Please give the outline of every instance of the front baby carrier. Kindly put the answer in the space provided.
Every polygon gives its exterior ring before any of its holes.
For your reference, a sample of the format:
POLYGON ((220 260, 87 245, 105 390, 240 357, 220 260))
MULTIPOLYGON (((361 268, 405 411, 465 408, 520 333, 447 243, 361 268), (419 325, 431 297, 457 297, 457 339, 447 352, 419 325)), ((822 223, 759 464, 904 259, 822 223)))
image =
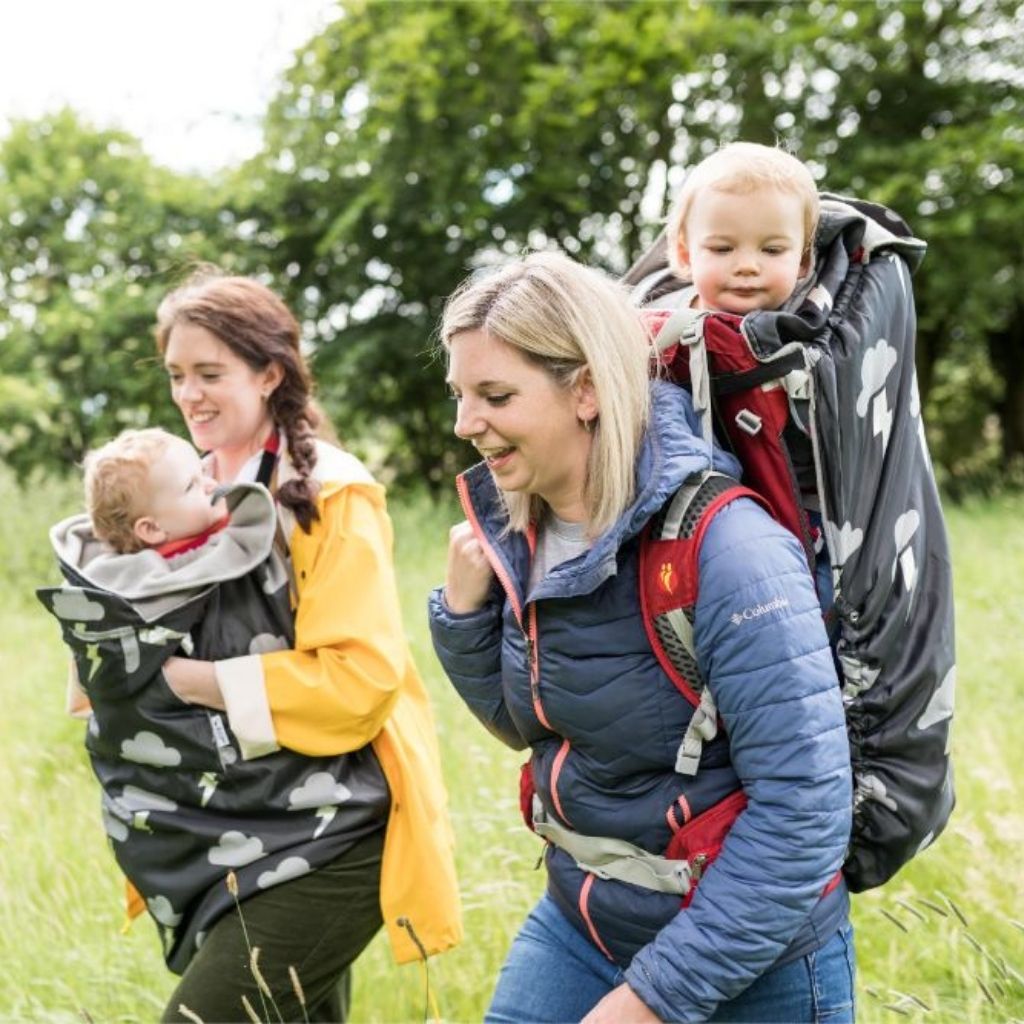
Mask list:
MULTIPOLYGON (((231 522, 199 547, 168 558, 153 550, 118 555, 96 541, 86 515, 74 516, 54 526, 50 536, 66 584, 37 591, 42 604, 57 618, 91 709, 84 743, 100 787, 103 824, 119 866, 142 897, 159 930, 168 967, 182 974, 214 922, 239 901, 324 866, 384 821, 389 796, 380 768, 370 748, 338 756, 308 757, 283 749, 246 760, 224 712, 184 702, 169 688, 162 669, 172 655, 217 661, 293 647, 294 637, 287 565, 275 550, 276 512, 271 494, 258 484, 239 484, 226 493, 231 522)), ((252 684, 255 692, 264 685, 254 666, 252 684)))
MULTIPOLYGON (((823 194, 813 276, 780 311, 756 311, 744 317, 695 311, 688 306, 692 291, 668 269, 663 235, 624 276, 656 340, 661 373, 689 389, 705 430, 733 450, 744 466, 743 481, 803 544, 816 579, 842 682, 855 784, 853 833, 843 873, 852 892, 881 885, 943 829, 955 804, 949 746, 955 680, 952 578, 945 528, 925 438, 914 363, 915 315, 910 278, 926 249, 899 217, 881 206, 823 194)), ((729 498, 729 483, 714 475, 690 482, 655 524, 649 545, 660 544, 645 573, 643 591, 654 649, 671 677, 698 710, 681 748, 677 771, 695 771, 703 741, 717 732, 715 708, 699 677, 688 641, 694 594, 681 605, 666 599, 664 554, 678 538, 685 564, 696 565, 693 550, 709 517, 729 498)))

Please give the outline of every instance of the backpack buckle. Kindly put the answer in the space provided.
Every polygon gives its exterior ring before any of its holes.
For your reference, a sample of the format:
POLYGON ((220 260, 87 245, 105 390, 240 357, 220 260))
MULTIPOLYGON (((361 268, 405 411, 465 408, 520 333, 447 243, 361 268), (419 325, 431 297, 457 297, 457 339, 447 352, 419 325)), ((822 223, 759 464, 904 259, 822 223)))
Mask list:
POLYGON ((755 413, 748 409, 744 408, 735 415, 735 422, 738 427, 750 436, 756 436, 762 428, 763 423, 762 418, 755 413))

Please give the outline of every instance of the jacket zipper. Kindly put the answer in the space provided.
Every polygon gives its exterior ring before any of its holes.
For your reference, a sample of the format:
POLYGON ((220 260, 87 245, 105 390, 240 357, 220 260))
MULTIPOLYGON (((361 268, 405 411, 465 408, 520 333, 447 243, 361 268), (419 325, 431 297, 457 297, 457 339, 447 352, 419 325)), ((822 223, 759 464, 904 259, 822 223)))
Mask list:
MULTIPOLYGON (((467 485, 460 475, 456 480, 456 485, 462 507, 478 540, 481 544, 491 566, 509 601, 518 625, 524 637, 530 683, 530 694, 534 711, 543 726, 553 732, 542 705, 540 691, 539 647, 537 641, 537 618, 536 603, 530 604, 528 617, 524 618, 523 611, 511 580, 501 560, 484 534, 469 497, 467 485)), ((532 554, 536 536, 532 535, 529 539, 532 554)))

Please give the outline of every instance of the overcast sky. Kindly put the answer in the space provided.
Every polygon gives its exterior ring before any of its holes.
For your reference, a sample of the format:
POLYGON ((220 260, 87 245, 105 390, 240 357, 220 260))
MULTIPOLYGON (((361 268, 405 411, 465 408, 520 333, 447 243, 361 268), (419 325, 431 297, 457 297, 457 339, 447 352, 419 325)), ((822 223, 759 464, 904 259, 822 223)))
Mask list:
POLYGON ((334 0, 10 0, 0 0, 0 136, 5 134, 11 117, 34 117, 68 103, 101 127, 121 126, 141 138, 148 152, 159 162, 179 170, 209 171, 251 156, 260 145, 259 121, 294 50, 333 18, 334 0))

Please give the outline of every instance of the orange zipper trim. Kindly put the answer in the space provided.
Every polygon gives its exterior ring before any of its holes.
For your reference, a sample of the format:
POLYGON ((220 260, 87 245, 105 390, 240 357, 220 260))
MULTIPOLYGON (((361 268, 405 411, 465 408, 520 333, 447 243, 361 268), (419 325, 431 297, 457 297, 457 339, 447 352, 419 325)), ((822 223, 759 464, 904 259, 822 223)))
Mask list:
POLYGON ((584 881, 581 889, 578 903, 579 909, 592 939, 607 959, 614 962, 612 955, 604 944, 593 923, 588 910, 588 898, 595 879, 593 874, 588 873, 584 881))

